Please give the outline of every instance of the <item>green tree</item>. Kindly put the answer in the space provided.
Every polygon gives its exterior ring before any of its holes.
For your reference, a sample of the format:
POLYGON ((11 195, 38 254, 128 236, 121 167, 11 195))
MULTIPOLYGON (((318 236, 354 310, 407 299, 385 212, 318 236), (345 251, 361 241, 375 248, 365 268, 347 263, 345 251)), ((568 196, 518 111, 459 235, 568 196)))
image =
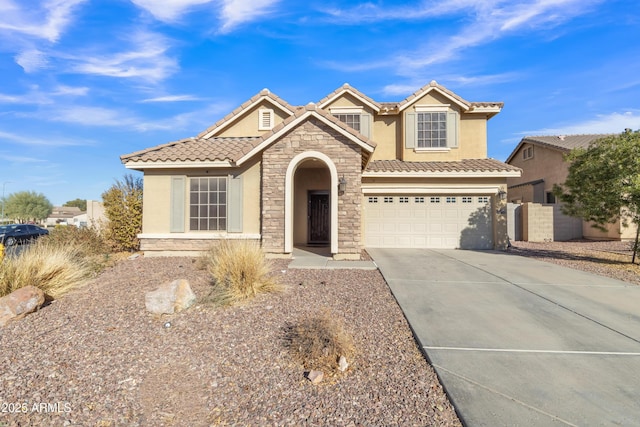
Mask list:
POLYGON ((79 199, 80 198, 69 201, 68 201, 62 206, 69 207, 78 207, 81 211, 86 212, 87 210, 87 200, 79 199))
MULTIPOLYGON (((599 229, 604 229, 605 224, 614 223, 619 220, 624 224, 634 223, 640 233, 640 132, 628 130, 621 134, 605 137, 594 142, 586 149, 575 149, 566 157, 570 163, 568 177, 563 185, 554 187, 554 194, 564 203, 563 210, 566 214, 594 222, 599 229)), ((636 236, 631 263, 635 263, 636 255, 638 251, 638 232, 636 236)))
POLYGON ((30 191, 24 191, 11 194, 6 199, 5 210, 5 216, 21 223, 29 221, 44 220, 52 213, 53 206, 47 198, 43 194, 30 191))
POLYGON ((105 231, 105 237, 112 245, 116 250, 135 251, 139 249, 139 241, 137 236, 142 230, 142 208, 143 182, 141 178, 128 174, 121 181, 117 179, 115 184, 102 194, 103 203, 105 210, 105 214, 108 220, 105 231))

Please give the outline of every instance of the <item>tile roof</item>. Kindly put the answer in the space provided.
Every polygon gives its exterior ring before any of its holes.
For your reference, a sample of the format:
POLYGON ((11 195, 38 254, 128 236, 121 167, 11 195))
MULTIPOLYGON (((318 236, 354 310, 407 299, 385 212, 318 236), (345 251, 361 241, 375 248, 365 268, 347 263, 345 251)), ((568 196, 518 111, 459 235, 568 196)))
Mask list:
POLYGON ((458 161, 436 161, 414 162, 408 162, 397 160, 383 160, 371 161, 364 172, 390 173, 407 172, 405 173, 426 172, 516 172, 521 170, 517 167, 504 163, 494 159, 489 158, 487 159, 466 159, 458 161))
POLYGON ((525 136, 518 144, 509 156, 506 161, 508 163, 513 159, 516 154, 525 143, 549 147, 564 152, 569 152, 576 148, 587 148, 593 142, 601 138, 612 135, 610 134, 581 134, 577 135, 533 136, 525 136))
POLYGON ((263 137, 214 137, 209 139, 197 138, 189 138, 153 147, 122 156, 121 157, 122 162, 170 162, 203 161, 229 161, 234 162, 257 146, 263 137))
POLYGON ((609 134, 584 134, 580 135, 571 135, 549 136, 525 136, 522 141, 537 144, 545 145, 560 149, 564 151, 569 151, 576 148, 587 148, 593 142, 604 137, 609 136, 609 134))
POLYGON ((397 104, 398 109, 402 109, 405 105, 410 104, 428 92, 435 88, 444 93, 461 104, 469 108, 471 107, 471 103, 462 98, 453 92, 447 89, 443 86, 439 84, 433 79, 431 82, 419 89, 415 92, 397 104))
POLYGON ((193 137, 153 147, 121 156, 121 161, 125 163, 130 162, 147 162, 151 163, 174 162, 217 161, 223 161, 236 162, 248 154, 261 144, 280 132, 294 121, 310 111, 314 112, 371 147, 375 148, 376 144, 372 141, 324 110, 318 108, 315 104, 312 103, 304 107, 298 107, 292 115, 260 137, 213 137, 209 138, 193 137))

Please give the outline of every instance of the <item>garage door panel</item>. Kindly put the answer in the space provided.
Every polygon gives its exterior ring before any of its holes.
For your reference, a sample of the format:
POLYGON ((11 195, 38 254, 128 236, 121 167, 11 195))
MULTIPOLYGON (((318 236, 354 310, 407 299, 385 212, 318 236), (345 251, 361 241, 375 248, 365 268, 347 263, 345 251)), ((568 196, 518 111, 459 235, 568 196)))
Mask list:
POLYGON ((493 247, 493 237, 490 199, 484 196, 401 196, 381 195, 376 197, 380 203, 373 203, 365 198, 365 244, 370 247, 427 248, 446 248, 489 249, 493 247))

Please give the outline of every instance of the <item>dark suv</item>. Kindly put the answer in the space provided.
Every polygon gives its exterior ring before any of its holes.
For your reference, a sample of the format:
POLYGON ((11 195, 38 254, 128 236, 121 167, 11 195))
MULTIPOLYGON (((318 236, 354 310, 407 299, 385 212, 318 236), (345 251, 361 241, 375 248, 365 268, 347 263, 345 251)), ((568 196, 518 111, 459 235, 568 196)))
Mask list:
POLYGON ((42 228, 31 224, 12 224, 5 226, 0 226, 0 243, 6 246, 11 246, 25 242, 29 242, 38 238, 43 235, 49 234, 48 230, 42 228))

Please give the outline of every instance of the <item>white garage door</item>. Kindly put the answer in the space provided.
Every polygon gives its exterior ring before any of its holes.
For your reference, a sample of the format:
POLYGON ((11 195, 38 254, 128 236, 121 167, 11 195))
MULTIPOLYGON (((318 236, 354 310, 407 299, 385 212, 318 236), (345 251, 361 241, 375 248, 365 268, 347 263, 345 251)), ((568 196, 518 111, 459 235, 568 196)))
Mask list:
POLYGON ((365 213, 365 245, 369 247, 402 248, 432 248, 493 249, 492 211, 490 196, 458 195, 423 196, 419 195, 406 196, 388 195, 378 195, 364 197, 365 213))

